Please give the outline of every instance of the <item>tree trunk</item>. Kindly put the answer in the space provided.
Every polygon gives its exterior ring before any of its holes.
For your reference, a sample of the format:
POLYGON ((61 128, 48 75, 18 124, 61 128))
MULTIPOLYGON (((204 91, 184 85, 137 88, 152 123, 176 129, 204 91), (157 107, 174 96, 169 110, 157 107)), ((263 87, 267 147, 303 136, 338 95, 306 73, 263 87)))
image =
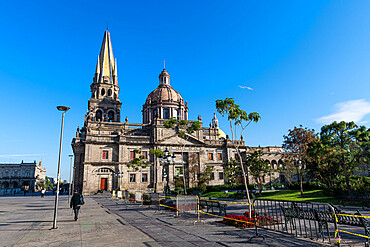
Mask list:
POLYGON ((349 176, 347 169, 347 165, 343 165, 342 167, 343 167, 344 174, 345 176, 347 191, 349 194, 351 191, 350 178, 350 174, 349 176))
POLYGON ((246 191, 247 199, 248 203, 248 207, 250 215, 251 215, 252 209, 250 197, 248 188, 247 179, 245 171, 243 164, 242 158, 238 149, 236 147, 236 150, 240 160, 240 163, 242 170, 244 183, 246 191))
POLYGON ((258 182, 259 194, 261 197, 262 195, 262 182, 260 177, 257 181, 258 182))

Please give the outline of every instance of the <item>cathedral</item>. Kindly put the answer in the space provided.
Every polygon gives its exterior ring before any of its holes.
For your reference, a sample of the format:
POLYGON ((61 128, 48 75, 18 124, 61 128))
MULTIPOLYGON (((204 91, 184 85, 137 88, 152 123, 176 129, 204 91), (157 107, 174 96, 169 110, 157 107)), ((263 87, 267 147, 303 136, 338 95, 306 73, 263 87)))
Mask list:
MULTIPOLYGON (((71 141, 74 154, 74 177, 75 187, 81 190, 85 195, 94 194, 99 191, 126 190, 142 190, 160 192, 164 190, 168 175, 170 189, 175 189, 174 179, 184 176, 187 187, 197 186, 197 177, 209 166, 213 166, 213 171, 209 185, 215 185, 224 184, 225 180, 222 163, 236 156, 232 145, 238 142, 244 154, 257 148, 248 148, 242 140, 232 142, 219 127, 218 120, 215 113, 210 127, 204 127, 200 115, 197 120, 202 125, 200 129, 191 134, 186 133, 182 138, 177 133, 175 128, 166 128, 163 123, 172 118, 180 120, 186 120, 189 126, 194 122, 188 119, 188 110, 187 101, 171 86, 169 73, 164 68, 159 75, 158 87, 148 95, 142 110, 142 123, 128 123, 127 118, 121 123, 121 102, 119 98, 120 88, 118 84, 117 62, 114 58, 110 34, 108 30, 104 33, 103 41, 97 62, 95 74, 91 86, 91 97, 88 101, 88 109, 82 129, 77 128, 76 137, 71 141), (151 149, 167 150, 174 157, 170 162, 164 163, 154 155, 150 153, 151 149), (138 170, 128 166, 131 160, 140 156, 145 167, 138 170)), ((280 165, 279 158, 282 151, 281 147, 258 148, 263 150, 265 158, 269 159, 272 167, 280 165)))

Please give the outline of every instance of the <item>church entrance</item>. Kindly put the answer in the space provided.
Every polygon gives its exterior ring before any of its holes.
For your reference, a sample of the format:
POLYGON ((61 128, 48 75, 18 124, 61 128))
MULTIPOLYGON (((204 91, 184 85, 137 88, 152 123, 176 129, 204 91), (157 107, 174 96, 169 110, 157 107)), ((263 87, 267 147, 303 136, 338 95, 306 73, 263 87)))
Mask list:
POLYGON ((100 190, 105 190, 106 192, 107 188, 107 178, 101 178, 100 186, 100 190))

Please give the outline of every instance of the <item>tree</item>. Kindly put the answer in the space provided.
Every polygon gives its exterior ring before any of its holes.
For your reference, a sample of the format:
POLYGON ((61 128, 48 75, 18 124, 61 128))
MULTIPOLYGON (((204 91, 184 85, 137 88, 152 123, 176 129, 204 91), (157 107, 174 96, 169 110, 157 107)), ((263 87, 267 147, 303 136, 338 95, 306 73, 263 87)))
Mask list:
POLYGON ((308 147, 307 152, 311 159, 310 164, 307 170, 308 175, 325 184, 329 188, 333 188, 340 177, 341 171, 341 167, 337 164, 333 155, 334 151, 332 147, 323 144, 320 139, 319 139, 314 142, 311 142, 308 147))
POLYGON ((198 186, 198 176, 200 175, 199 158, 199 154, 197 153, 191 153, 190 152, 188 161, 189 167, 188 166, 189 180, 189 184, 193 184, 192 187, 194 186, 198 186))
MULTIPOLYGON (((201 127, 200 122, 194 122, 189 126, 187 121, 185 120, 179 120, 175 118, 171 118, 170 120, 164 122, 164 127, 167 128, 174 128, 177 133, 178 136, 186 140, 190 137, 188 136, 192 134, 196 131, 200 130, 201 127)), ((186 185, 186 178, 187 170, 186 170, 183 157, 184 157, 184 151, 186 144, 184 143, 179 143, 182 147, 181 152, 182 161, 183 175, 183 180, 184 192, 185 196, 187 194, 186 185)))
POLYGON ((262 177, 264 177, 269 171, 270 170, 269 161, 267 160, 262 159, 262 154, 263 154, 261 150, 259 150, 247 155, 246 160, 247 167, 248 166, 250 174, 251 174, 257 183, 258 185, 259 190, 259 194, 261 195, 262 189, 262 177))
POLYGON ((230 160, 226 161, 223 165, 223 167, 227 184, 234 185, 238 184, 238 176, 242 174, 242 171, 239 163, 236 159, 230 158, 230 160))
MULTIPOLYGON (((127 165, 128 168, 132 168, 139 172, 140 169, 140 174, 142 177, 142 171, 143 167, 144 169, 148 167, 149 165, 144 163, 143 161, 145 158, 145 156, 141 154, 141 150, 137 149, 135 149, 134 152, 136 154, 140 154, 138 157, 136 157, 130 161, 127 165)), ((139 190, 141 189, 139 186, 139 190)), ((141 181, 140 184, 141 186, 141 181)))
POLYGON ((198 181, 198 187, 204 191, 206 190, 206 186, 207 182, 211 181, 212 180, 212 176, 214 168, 214 166, 208 165, 207 165, 205 170, 201 173, 199 174, 198 181))
POLYGON ((291 164, 286 167, 290 167, 297 170, 300 186, 301 197, 303 197, 303 174, 305 169, 310 162, 310 158, 307 152, 308 147, 310 143, 317 141, 317 135, 313 129, 304 128, 300 124, 300 128, 294 127, 294 129, 289 129, 288 135, 284 135, 283 147, 285 152, 284 157, 284 163, 291 164))
POLYGON ((45 177, 45 188, 48 189, 51 187, 53 188, 53 184, 51 183, 49 178, 46 176, 45 177))
POLYGON ((240 149, 241 142, 234 141, 236 140, 241 140, 243 136, 244 131, 249 124, 253 122, 257 123, 261 119, 260 115, 256 112, 252 112, 248 114, 248 113, 241 109, 239 105, 235 103, 234 98, 227 98, 224 100, 216 100, 216 106, 217 112, 223 116, 227 115, 228 120, 230 125, 232 145, 239 158, 239 160, 243 176, 244 186, 245 184, 246 193, 249 205, 249 212, 251 212, 251 202, 248 189, 247 182, 247 177, 242 158, 241 154, 240 149), (238 135, 237 130, 241 130, 238 135))
POLYGON ((331 148, 332 150, 331 158, 337 165, 341 167, 346 181, 347 192, 350 193, 351 191, 350 177, 353 173, 360 163, 369 163, 369 155, 368 151, 370 140, 370 131, 363 126, 358 127, 354 122, 335 122, 332 123, 321 128, 320 136, 321 142, 327 148, 331 148))

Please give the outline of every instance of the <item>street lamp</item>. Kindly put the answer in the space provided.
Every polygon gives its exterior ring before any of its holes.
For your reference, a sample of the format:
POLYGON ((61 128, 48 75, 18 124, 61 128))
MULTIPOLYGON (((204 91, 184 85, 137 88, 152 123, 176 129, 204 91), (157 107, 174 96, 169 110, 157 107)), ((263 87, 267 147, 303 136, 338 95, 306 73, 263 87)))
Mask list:
POLYGON ((69 185, 68 198, 68 202, 70 202, 70 195, 72 195, 71 187, 72 183, 72 161, 73 155, 69 155, 70 159, 70 172, 69 185))
POLYGON ((122 189, 120 189, 121 183, 121 177, 122 177, 124 173, 122 170, 122 173, 119 169, 118 171, 113 174, 115 174, 117 178, 118 186, 117 186, 119 191, 120 190, 122 189))
POLYGON ((57 211, 59 196, 59 189, 60 173, 61 155, 62 149, 63 131, 64 123, 64 119, 65 113, 71 108, 64 106, 57 106, 57 108, 59 111, 63 111, 62 115, 61 132, 60 140, 59 153, 58 165, 57 174, 57 185, 55 201, 54 214, 53 226, 52 229, 57 229, 56 222, 57 224, 57 211))
POLYGON ((174 164, 175 164, 175 159, 176 157, 174 153, 171 157, 169 150, 167 148, 164 152, 164 156, 160 155, 159 158, 159 162, 165 165, 166 167, 166 169, 163 174, 163 177, 166 177, 166 181, 167 183, 164 189, 165 194, 166 196, 170 196, 169 176, 169 165, 174 164))

